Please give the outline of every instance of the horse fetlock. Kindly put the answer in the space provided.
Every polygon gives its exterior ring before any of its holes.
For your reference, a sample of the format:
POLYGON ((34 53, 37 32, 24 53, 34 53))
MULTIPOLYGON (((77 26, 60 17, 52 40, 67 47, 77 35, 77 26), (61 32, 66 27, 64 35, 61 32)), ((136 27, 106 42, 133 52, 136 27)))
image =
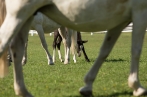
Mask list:
POLYGON ((22 60, 22 65, 24 66, 27 62, 27 60, 25 59, 22 60))
POLYGON ((74 61, 75 64, 76 62, 76 60, 72 60, 74 61))
POLYGON ((83 86, 85 87, 81 87, 79 90, 79 93, 85 97, 93 97, 92 91, 92 87, 88 86, 83 86))
POLYGON ((134 90, 137 90, 140 86, 140 85, 139 81, 135 78, 130 76, 128 80, 128 86, 134 90))
POLYGON ((55 62, 56 58, 55 60, 55 56, 53 56, 53 62, 55 62))
POLYGON ((76 63, 77 62, 75 56, 73 59, 74 63, 76 63))
POLYGON ((25 88, 21 88, 15 87, 14 90, 15 90, 15 94, 22 97, 33 97, 25 88))
POLYGON ((48 61, 48 65, 54 65, 54 62, 52 61, 48 61))
POLYGON ((59 60, 62 62, 64 62, 62 58, 59 60))
POLYGON ((147 95, 147 90, 144 88, 140 86, 138 89, 133 91, 133 95, 136 96, 143 96, 147 95))
POLYGON ((69 62, 70 61, 66 60, 64 62, 65 66, 67 64, 69 64, 69 62))

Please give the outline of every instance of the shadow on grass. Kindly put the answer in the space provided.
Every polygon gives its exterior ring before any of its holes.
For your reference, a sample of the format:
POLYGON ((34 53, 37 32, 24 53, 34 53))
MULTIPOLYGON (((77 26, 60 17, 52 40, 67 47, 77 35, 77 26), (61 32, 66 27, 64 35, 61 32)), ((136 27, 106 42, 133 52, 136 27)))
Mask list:
MULTIPOLYGON (((124 96, 125 97, 125 96, 129 97, 133 96, 132 92, 125 91, 120 93, 115 93, 108 95, 110 94, 106 95, 99 95, 89 96, 92 97, 113 97, 124 96)), ((67 97, 85 97, 81 95, 72 95, 70 96, 64 96, 67 97)))
MULTIPOLYGON (((119 58, 117 59, 107 59, 103 62, 122 62, 126 61, 126 60, 119 58)), ((90 59, 90 62, 95 62, 96 59, 90 59)), ((84 59, 84 61, 85 61, 85 60, 84 59)))
POLYGON ((133 96, 133 93, 132 92, 124 91, 125 92, 122 92, 118 93, 120 92, 115 93, 108 95, 110 94, 106 95, 99 95, 93 97, 113 97, 124 96, 125 97, 125 96, 129 97, 133 96))
POLYGON ((120 62, 127 61, 120 58, 118 59, 106 59, 105 62, 120 62))

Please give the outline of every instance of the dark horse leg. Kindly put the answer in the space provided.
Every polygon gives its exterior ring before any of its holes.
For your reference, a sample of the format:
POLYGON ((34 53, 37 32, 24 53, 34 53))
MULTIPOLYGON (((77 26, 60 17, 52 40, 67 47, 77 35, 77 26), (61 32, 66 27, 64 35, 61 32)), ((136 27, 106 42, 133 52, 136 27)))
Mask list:
POLYGON ((55 57, 56 53, 55 55, 56 49, 57 46, 59 58, 62 63, 63 61, 60 50, 60 48, 62 40, 62 38, 59 33, 58 30, 56 30, 54 31, 54 35, 53 48, 53 62, 55 62, 55 57))
POLYGON ((57 47, 58 51, 58 55, 61 62, 63 62, 63 60, 61 54, 60 48, 61 46, 62 38, 60 34, 59 33, 58 31, 58 38, 56 42, 57 47))
POLYGON ((85 49, 83 43, 86 43, 88 41, 82 41, 81 34, 81 33, 77 31, 77 42, 78 46, 77 51, 78 55, 80 52, 80 50, 82 50, 86 61, 89 62, 90 62, 90 61, 85 51, 85 49))

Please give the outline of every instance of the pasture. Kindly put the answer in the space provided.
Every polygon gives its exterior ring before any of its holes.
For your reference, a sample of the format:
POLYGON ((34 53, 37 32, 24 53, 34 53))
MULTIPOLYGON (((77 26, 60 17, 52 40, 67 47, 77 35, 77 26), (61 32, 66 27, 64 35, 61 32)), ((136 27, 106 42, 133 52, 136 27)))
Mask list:
MULTIPOLYGON (((28 49, 28 60, 27 65, 23 66, 24 80, 26 84, 27 89, 36 97, 83 97, 78 93, 79 88, 83 86, 84 85, 83 80, 85 74, 89 69, 92 65, 97 56, 105 34, 104 33, 96 34, 95 34, 91 36, 90 33, 83 33, 82 35, 82 39, 84 40, 88 40, 88 43, 84 44, 87 54, 91 62, 87 63, 84 59, 83 55, 79 58, 77 58, 77 62, 75 65, 72 60, 71 60, 69 65, 65 65, 58 60, 57 53, 56 54, 56 61, 55 65, 51 66, 47 65, 47 60, 46 55, 42 47, 41 48, 41 43, 39 38, 38 35, 30 36, 29 35, 28 49)), ((127 79, 128 79, 130 64, 130 55, 131 37, 131 33, 122 33, 116 44, 114 48, 107 59, 103 64, 102 68, 101 68, 97 77, 93 85, 93 93, 95 97, 133 97, 132 95, 132 91, 128 86, 127 79)), ((0 97, 16 97, 14 93, 13 86, 13 63, 12 65, 9 69, 9 75, 4 78, 5 79, 0 79, 0 97)), ((147 34, 145 37, 144 44, 140 61, 140 80, 143 85, 146 89, 147 87, 147 34)), ((52 48, 53 36, 49 36, 49 34, 46 34, 45 36, 49 47, 48 47, 51 54, 52 54, 52 48)), ((62 50, 62 56, 64 53, 63 45, 62 43, 61 52, 62 50)))

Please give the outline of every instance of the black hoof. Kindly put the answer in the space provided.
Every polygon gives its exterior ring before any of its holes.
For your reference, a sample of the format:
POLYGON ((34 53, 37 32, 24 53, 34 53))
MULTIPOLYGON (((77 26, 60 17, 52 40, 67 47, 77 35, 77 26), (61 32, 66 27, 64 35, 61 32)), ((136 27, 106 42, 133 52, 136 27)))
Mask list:
POLYGON ((85 60, 88 62, 90 62, 90 60, 88 59, 85 60))
POLYGON ((85 92, 80 91, 80 94, 84 97, 94 97, 92 93, 92 91, 83 91, 85 92))

